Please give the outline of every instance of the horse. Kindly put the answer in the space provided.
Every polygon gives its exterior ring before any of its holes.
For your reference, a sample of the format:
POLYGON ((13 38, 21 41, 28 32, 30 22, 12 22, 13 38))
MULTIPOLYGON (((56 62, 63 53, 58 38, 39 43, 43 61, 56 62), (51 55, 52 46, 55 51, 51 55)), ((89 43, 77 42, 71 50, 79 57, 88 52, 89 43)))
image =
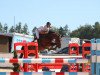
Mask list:
MULTIPOLYGON (((51 50, 56 50, 57 48, 61 48, 61 38, 59 34, 51 31, 50 30, 48 34, 39 34, 40 36, 41 37, 37 40, 38 44, 38 51, 41 51, 46 49, 51 50)), ((29 50, 32 50, 36 47, 31 46, 28 47, 29 50)), ((23 56, 22 52, 19 57, 20 58, 24 57, 23 56)), ((22 47, 22 50, 24 50, 24 47, 22 47)), ((34 42, 34 41, 35 40, 31 41, 34 42)), ((34 55, 33 53, 32 55, 34 55)))

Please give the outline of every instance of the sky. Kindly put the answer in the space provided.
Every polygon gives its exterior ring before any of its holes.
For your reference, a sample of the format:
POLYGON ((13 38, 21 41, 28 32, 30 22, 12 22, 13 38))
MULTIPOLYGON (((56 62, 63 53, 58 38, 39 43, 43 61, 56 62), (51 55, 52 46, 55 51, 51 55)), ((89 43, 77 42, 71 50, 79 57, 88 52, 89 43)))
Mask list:
POLYGON ((28 25, 28 26, 30 33, 32 29, 36 26, 36 27, 43 26, 47 23, 45 22, 51 22, 52 26, 58 27, 58 29, 61 25, 63 27, 67 24, 69 28, 71 31, 76 29, 81 25, 87 24, 91 24, 93 25, 96 21, 100 22, 100 0, 0 0, 0 22, 3 24, 7 23, 9 25, 9 29, 13 24, 14 26, 14 15, 15 17, 15 24, 18 24, 18 22, 22 22, 22 24, 23 26, 26 22, 28 25))

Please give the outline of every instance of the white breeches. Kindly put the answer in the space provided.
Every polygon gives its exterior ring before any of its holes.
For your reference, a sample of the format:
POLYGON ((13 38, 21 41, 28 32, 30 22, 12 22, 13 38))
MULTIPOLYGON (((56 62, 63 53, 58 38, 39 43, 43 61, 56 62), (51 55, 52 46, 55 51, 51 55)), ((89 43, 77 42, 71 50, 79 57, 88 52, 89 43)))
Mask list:
POLYGON ((39 39, 39 32, 37 28, 35 31, 37 39, 39 39))

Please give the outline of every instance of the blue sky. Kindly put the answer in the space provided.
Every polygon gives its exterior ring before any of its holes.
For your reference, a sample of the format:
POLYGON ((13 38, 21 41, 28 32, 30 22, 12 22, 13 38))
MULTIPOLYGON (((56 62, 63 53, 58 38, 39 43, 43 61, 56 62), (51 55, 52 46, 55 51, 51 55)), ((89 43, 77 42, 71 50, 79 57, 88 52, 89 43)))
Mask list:
POLYGON ((30 31, 32 30, 34 26, 37 26, 38 27, 42 25, 46 25, 44 24, 48 21, 51 22, 52 25, 58 27, 62 26, 62 27, 66 25, 66 23, 71 31, 75 29, 81 25, 88 24, 86 23, 90 24, 94 24, 97 20, 98 21, 100 22, 100 0, 0 0, 0 21, 2 24, 7 23, 9 26, 10 28, 13 24, 14 26, 14 15, 15 17, 15 23, 22 22, 22 24, 26 23, 30 26, 28 26, 30 31))

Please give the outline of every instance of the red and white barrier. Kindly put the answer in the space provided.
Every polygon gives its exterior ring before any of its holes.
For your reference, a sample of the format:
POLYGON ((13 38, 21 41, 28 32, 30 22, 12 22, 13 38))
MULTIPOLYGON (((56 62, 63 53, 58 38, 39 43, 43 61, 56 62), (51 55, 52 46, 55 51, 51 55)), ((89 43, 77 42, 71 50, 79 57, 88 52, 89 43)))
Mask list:
POLYGON ((5 63, 9 62, 10 63, 88 63, 90 61, 87 59, 69 59, 57 58, 52 59, 54 58, 51 59, 49 58, 40 59, 42 58, 30 59, 24 59, 26 58, 22 59, 12 59, 4 58, 0 58, 0 63, 5 63))
POLYGON ((90 75, 89 72, 0 72, 0 75, 90 75))

